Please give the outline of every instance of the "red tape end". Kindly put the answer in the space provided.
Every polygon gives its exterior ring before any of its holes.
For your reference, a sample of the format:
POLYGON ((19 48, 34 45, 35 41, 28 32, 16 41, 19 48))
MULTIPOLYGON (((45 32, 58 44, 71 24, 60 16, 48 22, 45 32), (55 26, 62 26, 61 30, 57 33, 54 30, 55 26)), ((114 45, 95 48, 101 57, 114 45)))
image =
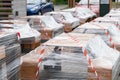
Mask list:
POLYGON ((20 37, 20 32, 17 32, 17 36, 20 37))
POLYGON ((84 56, 87 56, 87 50, 85 48, 84 52, 84 56))
POLYGON ((40 51, 40 55, 44 53, 45 49, 43 49, 40 51))

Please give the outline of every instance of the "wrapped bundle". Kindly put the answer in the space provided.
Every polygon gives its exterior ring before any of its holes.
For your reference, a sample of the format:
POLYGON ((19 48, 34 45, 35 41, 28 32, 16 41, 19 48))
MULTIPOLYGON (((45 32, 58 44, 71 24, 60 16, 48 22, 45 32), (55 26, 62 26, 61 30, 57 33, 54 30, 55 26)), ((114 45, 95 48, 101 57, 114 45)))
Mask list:
POLYGON ((95 19, 94 22, 102 22, 107 23, 111 23, 117 26, 118 27, 120 27, 120 19, 116 17, 117 18, 113 17, 99 17, 95 19))
POLYGON ((30 25, 31 25, 31 27, 37 30, 41 33, 41 36, 42 40, 48 40, 62 33, 63 31, 63 25, 56 22, 52 16, 26 16, 28 17, 24 17, 23 19, 28 20, 30 25))
POLYGON ((22 63, 20 69, 20 79, 23 80, 35 80, 36 79, 37 65, 38 67, 39 54, 37 54, 34 50, 25 55, 21 57, 22 61, 22 63))
POLYGON ((64 12, 71 12, 73 16, 80 19, 80 23, 82 24, 89 21, 94 20, 92 19, 96 18, 96 14, 89 9, 87 8, 86 8, 77 7, 73 8, 62 10, 64 12))
POLYGON ((107 17, 117 17, 115 18, 120 17, 120 12, 110 12, 104 16, 107 17))
POLYGON ((1 78, 0 76, 0 80, 7 80, 5 79, 9 80, 18 80, 19 78, 20 63, 21 50, 20 45, 18 42, 18 37, 16 33, 4 32, 0 32, 0 47, 3 46, 4 46, 4 49, 0 49, 0 50, 4 50, 5 53, 3 54, 5 55, 4 59, 5 63, 3 67, 4 67, 4 68, 0 70, 4 73, 0 74, 3 76, 1 78), (16 76, 17 77, 14 76, 15 74, 16 76), (4 79, 2 79, 3 77, 4 79))
MULTIPOLYGON (((94 35, 89 35, 75 34, 71 33, 70 35, 71 35, 78 39, 81 43, 81 45, 80 45, 73 40, 70 36, 64 33, 46 42, 44 45, 46 45, 45 47, 45 51, 43 56, 43 60, 39 67, 40 69, 39 74, 39 78, 40 80, 57 79, 55 80, 62 79, 67 79, 72 80, 70 79, 79 80, 86 80, 87 78, 87 70, 88 64, 86 59, 82 51, 82 50, 81 46, 82 46, 86 43, 92 38, 96 36, 94 35)), ((36 59, 41 58, 37 56, 40 51, 42 48, 42 46, 39 47, 35 49, 37 50, 35 50, 30 53, 29 54, 30 57, 26 57, 29 55, 27 55, 23 57, 23 61, 21 69, 21 79, 25 80, 27 79, 31 80, 35 80, 36 68, 38 63, 38 59, 36 62, 36 59), (31 56, 34 54, 36 56, 31 56)))
POLYGON ((105 23, 93 22, 89 22, 91 23, 87 23, 82 25, 78 27, 71 32, 76 33, 91 34, 96 34, 100 35, 105 42, 106 43, 110 46, 114 47, 112 46, 113 44, 116 48, 116 49, 120 51, 120 46, 119 42, 120 44, 120 39, 119 38, 120 34, 119 29, 113 24, 109 23, 105 23), (110 38, 112 38, 112 41, 110 41, 110 38), (108 30, 109 34, 107 32, 108 30))
POLYGON ((22 52, 26 52, 27 51, 28 52, 33 49, 40 45, 40 39, 41 41, 40 34, 40 33, 35 30, 31 28, 30 27, 28 23, 24 21, 18 20, 4 20, 0 21, 0 30, 8 32, 16 32, 17 33, 18 32, 20 37, 20 41, 22 48, 22 52))
POLYGON ((48 12, 50 13, 46 13, 45 15, 49 15, 54 17, 55 20, 59 23, 63 23, 64 25, 64 31, 66 32, 70 32, 75 28, 80 25, 80 20, 74 17, 73 16, 70 12, 48 12))
MULTIPOLYGON (((98 74, 100 78, 100 80, 117 80, 119 76, 120 65, 119 60, 120 62, 120 53, 118 51, 107 46, 102 39, 98 36, 99 37, 96 37, 89 42, 86 47, 86 49, 87 51, 92 60, 92 64, 95 68, 95 69, 98 74), (90 51, 91 54, 89 54, 90 51)), ((95 76, 94 69, 93 71, 91 66, 88 66, 88 80, 98 80, 98 77, 95 76)))
MULTIPOLYGON (((91 10, 98 15, 96 16, 99 16, 99 0, 90 0, 89 2, 89 6, 90 10, 91 10)), ((78 4, 76 5, 79 7, 84 8, 88 8, 88 0, 80 0, 78 4)))
POLYGON ((11 33, 3 31, 0 30, 0 47, 2 45, 6 45, 4 46, 9 45, 10 45, 10 44, 18 42, 18 38, 17 34, 13 33, 11 33))
POLYGON ((6 79, 7 76, 6 67, 6 63, 5 56, 6 58, 5 51, 5 46, 0 46, 0 79, 2 80, 6 80, 7 78, 6 79))
POLYGON ((109 23, 105 23, 93 22, 89 22, 91 23, 86 23, 78 27, 71 32, 76 33, 90 34, 95 34, 100 35, 105 42, 109 45, 110 45, 109 37, 108 36, 107 32, 109 31, 110 34, 112 32, 108 30, 110 29, 108 28, 112 27, 116 28, 117 27, 113 24, 109 23))
POLYGON ((78 80, 97 80, 98 77, 94 72, 99 75, 101 80, 117 80, 117 78, 119 75, 119 69, 120 65, 119 60, 120 62, 120 56, 119 52, 107 46, 101 38, 102 37, 90 34, 84 34, 70 33, 66 34, 64 33, 50 40, 44 44, 42 44, 46 47, 44 49, 43 46, 41 46, 37 48, 26 56, 25 56, 21 59, 23 60, 21 68, 21 79, 24 80, 35 80, 36 76, 36 69, 38 65, 39 67, 39 79, 41 80, 56 79, 56 80, 60 79, 71 80, 71 79, 78 80), (85 55, 87 55, 88 61, 87 60, 85 57, 85 55), (93 65, 93 70, 91 65, 91 64, 93 65), (44 50, 44 51, 42 50, 43 48, 44 50), (42 54, 40 53, 41 51, 42 53, 42 54), (39 65, 36 64, 40 63, 39 64, 39 65), (109 56, 108 54, 109 52, 109 56), (89 66, 88 64, 89 62, 89 66))

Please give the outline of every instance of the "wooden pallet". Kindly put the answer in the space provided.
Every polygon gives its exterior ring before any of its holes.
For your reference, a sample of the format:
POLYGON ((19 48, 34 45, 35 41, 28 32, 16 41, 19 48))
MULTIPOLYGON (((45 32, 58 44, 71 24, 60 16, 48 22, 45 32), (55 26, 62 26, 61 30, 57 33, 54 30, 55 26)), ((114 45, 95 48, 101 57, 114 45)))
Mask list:
POLYGON ((23 54, 25 52, 29 52, 39 46, 40 46, 41 43, 39 42, 32 42, 34 43, 22 44, 21 43, 21 47, 23 54))
POLYGON ((1 0, 0 3, 0 20, 8 19, 12 19, 8 16, 12 14, 12 1, 14 0, 1 0))

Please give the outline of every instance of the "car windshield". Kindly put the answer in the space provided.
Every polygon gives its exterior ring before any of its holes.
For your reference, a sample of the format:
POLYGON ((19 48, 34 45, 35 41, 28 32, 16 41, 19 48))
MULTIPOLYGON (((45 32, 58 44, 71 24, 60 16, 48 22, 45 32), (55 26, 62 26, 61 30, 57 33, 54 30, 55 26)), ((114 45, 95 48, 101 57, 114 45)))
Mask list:
POLYGON ((27 0, 27 4, 37 4, 41 3, 41 0, 27 0))

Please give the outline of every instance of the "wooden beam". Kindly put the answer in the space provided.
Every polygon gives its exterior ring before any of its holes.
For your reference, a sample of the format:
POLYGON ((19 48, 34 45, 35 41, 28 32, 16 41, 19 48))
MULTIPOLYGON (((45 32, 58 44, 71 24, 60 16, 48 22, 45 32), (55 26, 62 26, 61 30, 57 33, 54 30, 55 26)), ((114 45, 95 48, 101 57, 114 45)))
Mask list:
POLYGON ((90 8, 90 0, 88 0, 88 8, 90 8))

